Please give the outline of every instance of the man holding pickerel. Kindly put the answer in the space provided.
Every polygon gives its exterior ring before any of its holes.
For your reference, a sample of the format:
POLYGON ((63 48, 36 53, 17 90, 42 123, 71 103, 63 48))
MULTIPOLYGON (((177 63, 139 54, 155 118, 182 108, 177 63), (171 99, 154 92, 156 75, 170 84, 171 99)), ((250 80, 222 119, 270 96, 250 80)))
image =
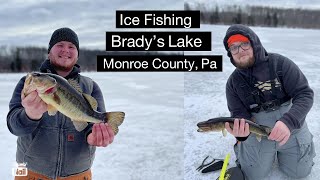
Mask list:
MULTIPOLYGON (((70 107, 76 104, 75 101, 81 98, 82 107, 89 107, 89 101, 92 106, 91 112, 105 112, 105 107, 102 93, 97 83, 87 77, 80 75, 80 67, 77 63, 79 52, 79 42, 77 34, 72 30, 68 28, 61 28, 54 31, 51 37, 48 48, 48 59, 43 62, 40 68, 40 73, 34 73, 26 78, 25 76, 20 80, 15 89, 9 105, 10 110, 7 116, 7 123, 9 131, 14 135, 18 136, 16 158, 17 163, 26 163, 28 170, 28 176, 15 177, 16 180, 39 179, 45 180, 54 179, 63 179, 67 180, 84 179, 88 180, 93 178, 90 169, 94 159, 95 151, 95 147, 105 147, 112 143, 114 138, 114 133, 108 123, 95 123, 95 124, 78 121, 74 121, 64 114, 60 109, 56 109, 50 104, 44 102, 41 98, 39 89, 36 90, 24 89, 24 84, 31 83, 36 83, 37 78, 44 73, 59 75, 58 79, 68 85, 68 81, 74 83, 78 88, 79 92, 70 87, 78 96, 70 100, 70 107), (96 104, 95 111, 93 104, 96 104), (28 78, 35 78, 31 80, 28 78)), ((46 75, 48 82, 53 84, 51 88, 44 89, 43 93, 50 94, 54 91, 58 91, 55 85, 60 82, 46 75)), ((62 97, 56 93, 51 96, 58 105, 64 103, 62 97)), ((81 115, 82 120, 90 116, 81 115)), ((31 84, 30 88, 34 88, 36 84, 31 84)), ((81 109, 72 108, 80 112, 81 109)), ((73 97, 70 93, 68 97, 73 97)))
POLYGON ((230 26, 227 31, 223 42, 232 63, 236 68, 229 78, 226 85, 226 92, 228 107, 233 118, 239 118, 234 121, 233 128, 230 128, 229 123, 225 123, 225 127, 229 132, 235 136, 238 142, 235 146, 235 153, 237 157, 237 164, 245 174, 247 180, 256 180, 263 179, 270 172, 276 156, 279 164, 279 169, 291 178, 304 178, 310 174, 313 164, 313 159, 315 156, 313 137, 309 130, 305 119, 313 103, 313 90, 309 87, 307 79, 295 63, 289 59, 281 55, 273 53, 267 52, 262 45, 257 35, 248 27, 238 24, 230 26), (272 128, 272 130, 269 136, 262 137, 261 142, 258 141, 255 134, 249 132, 249 124, 240 118, 251 120, 259 125, 272 128))

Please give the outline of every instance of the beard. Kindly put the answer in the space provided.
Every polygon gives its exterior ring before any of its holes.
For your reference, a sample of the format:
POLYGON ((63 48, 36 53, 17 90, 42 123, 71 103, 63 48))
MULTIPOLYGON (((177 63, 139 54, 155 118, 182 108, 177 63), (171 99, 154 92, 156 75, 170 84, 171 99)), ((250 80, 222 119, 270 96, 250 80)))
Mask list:
POLYGON ((62 65, 58 64, 53 61, 52 63, 51 61, 51 64, 55 70, 59 71, 63 71, 68 72, 72 70, 74 65, 74 63, 72 66, 62 65))
POLYGON ((57 71, 61 71, 68 72, 72 70, 77 61, 76 59, 73 63, 69 64, 71 63, 62 64, 64 63, 58 63, 59 61, 52 56, 50 58, 50 63, 53 68, 57 71))
POLYGON ((242 61, 238 62, 234 60, 233 61, 235 66, 240 69, 246 69, 251 67, 254 65, 254 61, 255 62, 253 57, 249 57, 244 60, 240 60, 242 61))

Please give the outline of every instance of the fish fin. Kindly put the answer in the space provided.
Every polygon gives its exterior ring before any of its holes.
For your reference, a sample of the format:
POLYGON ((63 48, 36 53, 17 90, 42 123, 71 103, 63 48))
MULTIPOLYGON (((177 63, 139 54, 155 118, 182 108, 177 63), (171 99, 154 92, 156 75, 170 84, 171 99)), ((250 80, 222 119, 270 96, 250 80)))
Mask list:
POLYGON ((60 97, 58 96, 56 92, 54 93, 53 94, 53 99, 56 103, 60 105, 61 101, 60 97))
POLYGON ((261 142, 262 136, 260 135, 256 135, 256 140, 257 138, 258 142, 261 142))
POLYGON ((76 79, 68 79, 69 84, 73 87, 79 92, 82 93, 83 92, 79 84, 76 79))
POLYGON ((88 123, 87 122, 83 122, 72 120, 73 123, 76 130, 79 131, 79 132, 83 130, 87 127, 88 123))
POLYGON ((117 134, 119 130, 118 131, 118 126, 120 126, 123 122, 125 117, 125 113, 123 112, 106 112, 106 119, 105 121, 110 125, 113 130, 115 135, 117 134))
POLYGON ((223 128, 222 133, 225 138, 227 136, 227 132, 226 129, 224 129, 223 128))
POLYGON ((91 96, 87 94, 83 94, 85 93, 82 94, 87 101, 90 105, 92 108, 92 109, 97 110, 98 104, 96 99, 91 96))
POLYGON ((111 123, 116 125, 119 126, 123 123, 125 115, 125 113, 123 112, 107 112, 107 123, 111 123))
POLYGON ((49 104, 47 106, 48 115, 50 116, 54 116, 57 112, 57 109, 53 106, 49 104))
POLYGON ((260 125, 268 134, 268 135, 272 132, 272 128, 271 128, 267 126, 260 125))
POLYGON ((115 126, 111 126, 111 127, 113 131, 115 136, 119 131, 119 128, 115 126))

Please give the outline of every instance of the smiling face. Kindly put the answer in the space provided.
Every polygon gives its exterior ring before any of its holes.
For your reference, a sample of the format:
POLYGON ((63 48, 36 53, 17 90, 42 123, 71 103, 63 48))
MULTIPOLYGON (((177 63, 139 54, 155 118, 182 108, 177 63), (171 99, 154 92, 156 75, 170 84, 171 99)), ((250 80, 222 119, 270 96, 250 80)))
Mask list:
POLYGON ((238 45, 239 51, 239 52, 235 54, 231 53, 234 61, 235 66, 241 69, 249 68, 249 67, 253 66, 254 62, 253 48, 252 47, 250 44, 246 44, 243 42, 235 42, 229 47, 237 47, 238 45))
POLYGON ((67 72, 71 71, 73 67, 76 63, 78 59, 78 52, 76 47, 73 43, 66 41, 61 41, 57 43, 51 48, 49 55, 48 56, 48 57, 50 60, 51 65, 58 71, 63 71, 67 72))

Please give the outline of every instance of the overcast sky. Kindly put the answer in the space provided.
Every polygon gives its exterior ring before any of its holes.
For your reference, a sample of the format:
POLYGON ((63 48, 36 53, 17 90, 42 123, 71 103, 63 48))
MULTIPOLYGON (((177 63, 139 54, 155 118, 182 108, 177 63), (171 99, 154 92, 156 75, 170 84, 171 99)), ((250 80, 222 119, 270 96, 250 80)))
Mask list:
POLYGON ((31 0, 16 0, 8 1, 0 0, 0 45, 16 45, 23 46, 28 45, 46 47, 49 41, 51 35, 54 30, 61 27, 69 27, 75 31, 78 34, 80 42, 80 47, 103 49, 105 49, 105 31, 115 31, 115 10, 150 10, 154 9, 159 10, 183 10, 183 1, 181 0, 176 1, 164 0, 141 0, 137 1, 127 0, 96 0, 92 1, 86 0, 74 0, 64 1, 60 0, 56 1, 51 0, 47 1, 31 0))
MULTIPOLYGON (((86 47, 92 49, 105 49, 105 32, 119 30, 121 29, 115 29, 115 10, 122 10, 182 10, 184 2, 190 2, 194 3, 201 2, 206 2, 208 7, 217 2, 221 7, 225 4, 246 4, 244 0, 235 0, 231 1, 219 0, 178 0, 174 1, 170 0, 140 0, 138 1, 128 0, 70 0, 66 1, 62 0, 14 0, 8 1, 4 0, 0 0, 0 46, 5 45, 23 46, 30 45, 34 46, 47 47, 52 32, 56 29, 62 27, 69 27, 77 32, 80 42, 80 48, 86 47)), ((267 4, 285 7, 320 7, 320 1, 314 0, 287 0, 283 1, 273 0, 269 0, 267 4)), ((267 1, 257 0, 252 0, 249 4, 256 4, 265 5, 267 1)))

